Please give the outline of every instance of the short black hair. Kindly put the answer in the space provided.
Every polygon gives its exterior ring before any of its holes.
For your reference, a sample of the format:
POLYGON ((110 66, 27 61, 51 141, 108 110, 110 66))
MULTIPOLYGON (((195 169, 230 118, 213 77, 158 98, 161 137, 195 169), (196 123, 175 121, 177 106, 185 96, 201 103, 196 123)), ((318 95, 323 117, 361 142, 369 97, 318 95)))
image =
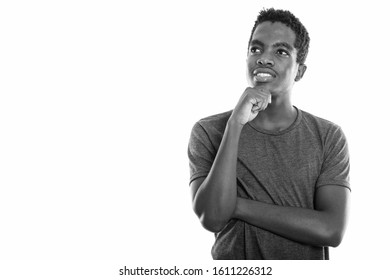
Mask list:
POLYGON ((286 10, 282 10, 271 8, 261 10, 257 18, 253 27, 249 41, 248 48, 250 44, 255 30, 258 25, 263 22, 267 21, 276 22, 280 22, 284 24, 293 30, 296 36, 294 47, 298 50, 297 57, 297 62, 302 65, 305 61, 308 53, 309 48, 310 38, 308 33, 306 29, 297 17, 296 17, 290 12, 286 10))

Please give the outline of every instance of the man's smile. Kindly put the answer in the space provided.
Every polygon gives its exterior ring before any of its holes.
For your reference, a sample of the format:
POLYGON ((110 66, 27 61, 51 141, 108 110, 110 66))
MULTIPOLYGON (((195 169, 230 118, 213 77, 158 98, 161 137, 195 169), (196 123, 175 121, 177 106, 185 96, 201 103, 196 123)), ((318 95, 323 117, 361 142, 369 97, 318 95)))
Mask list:
POLYGON ((258 68, 253 71, 254 79, 257 82, 267 82, 271 81, 276 77, 275 73, 271 70, 267 68, 258 68))

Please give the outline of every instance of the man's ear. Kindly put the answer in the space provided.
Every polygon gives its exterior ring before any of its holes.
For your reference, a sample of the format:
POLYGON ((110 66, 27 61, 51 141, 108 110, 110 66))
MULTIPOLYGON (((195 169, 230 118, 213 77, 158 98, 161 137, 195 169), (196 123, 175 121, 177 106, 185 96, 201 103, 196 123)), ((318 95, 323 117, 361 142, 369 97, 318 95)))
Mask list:
POLYGON ((304 64, 300 64, 298 67, 297 76, 296 74, 295 81, 299 81, 303 76, 307 68, 308 67, 304 64))

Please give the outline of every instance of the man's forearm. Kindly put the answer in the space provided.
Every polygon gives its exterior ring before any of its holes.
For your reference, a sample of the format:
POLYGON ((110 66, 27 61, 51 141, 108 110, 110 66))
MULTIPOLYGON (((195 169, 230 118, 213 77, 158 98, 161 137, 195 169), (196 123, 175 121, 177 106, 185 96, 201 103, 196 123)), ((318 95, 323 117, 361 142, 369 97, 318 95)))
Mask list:
POLYGON ((241 132, 242 126, 237 124, 230 120, 227 125, 217 154, 212 167, 208 175, 199 188, 195 197, 195 209, 203 224, 207 228, 213 231, 219 231, 230 219, 235 209, 237 194, 236 179, 237 157, 238 145, 241 132))
POLYGON ((287 207, 264 203, 247 199, 237 198, 237 202, 235 211, 233 217, 244 221, 253 225, 272 232, 292 240, 303 243, 316 246, 330 246, 334 247, 338 246, 341 241, 341 237, 339 232, 333 224, 332 215, 324 211, 295 207, 287 207))

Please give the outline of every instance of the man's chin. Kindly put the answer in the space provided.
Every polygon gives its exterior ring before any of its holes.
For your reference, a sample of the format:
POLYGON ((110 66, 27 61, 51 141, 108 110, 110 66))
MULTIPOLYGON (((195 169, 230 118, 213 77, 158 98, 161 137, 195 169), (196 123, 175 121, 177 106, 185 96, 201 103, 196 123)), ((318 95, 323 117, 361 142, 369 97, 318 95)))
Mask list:
POLYGON ((252 83, 254 88, 262 88, 267 90, 272 91, 273 87, 271 83, 267 82, 255 82, 253 83, 252 83))

